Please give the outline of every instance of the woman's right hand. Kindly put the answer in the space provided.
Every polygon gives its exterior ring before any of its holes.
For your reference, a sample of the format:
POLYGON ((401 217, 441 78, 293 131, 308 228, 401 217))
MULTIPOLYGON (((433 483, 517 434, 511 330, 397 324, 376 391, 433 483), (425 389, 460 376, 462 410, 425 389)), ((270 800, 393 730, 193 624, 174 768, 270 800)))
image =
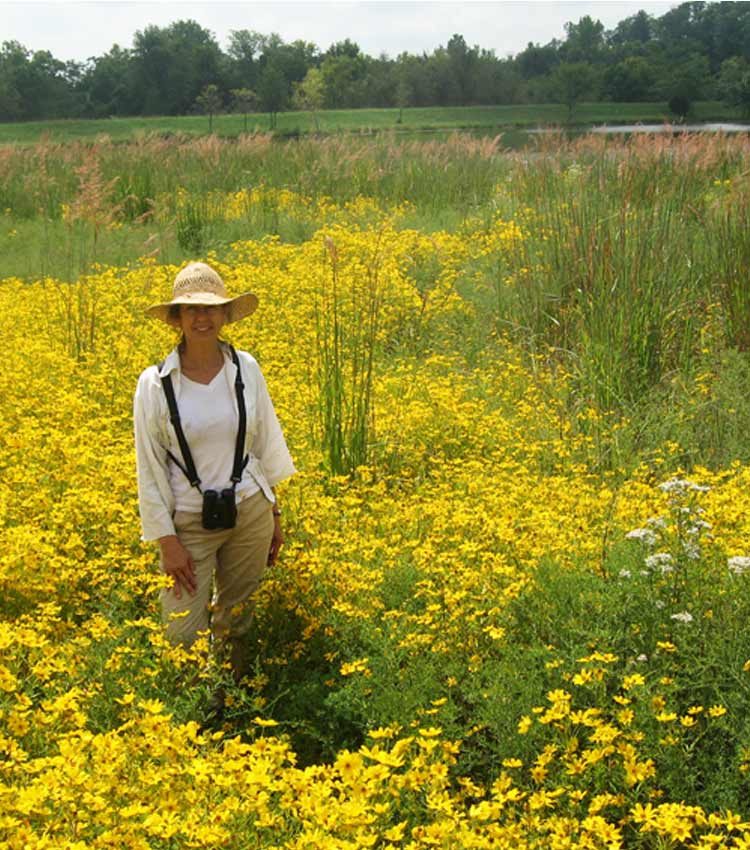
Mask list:
POLYGON ((169 535, 159 538, 161 554, 162 567, 166 575, 170 576, 174 582, 173 591, 177 599, 181 598, 183 588, 192 596, 196 590, 196 581, 193 560, 190 554, 181 543, 176 535, 169 535))

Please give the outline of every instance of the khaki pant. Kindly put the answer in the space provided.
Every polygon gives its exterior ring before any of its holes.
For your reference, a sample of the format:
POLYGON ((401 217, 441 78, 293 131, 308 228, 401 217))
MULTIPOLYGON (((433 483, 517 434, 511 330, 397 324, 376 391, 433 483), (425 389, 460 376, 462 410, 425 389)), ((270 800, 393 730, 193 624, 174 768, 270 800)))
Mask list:
POLYGON ((229 644, 230 658, 236 675, 242 675, 242 642, 237 640, 249 630, 253 612, 253 595, 259 584, 268 559, 274 524, 271 504, 260 491, 238 504, 236 527, 229 529, 207 530, 202 527, 200 514, 177 511, 173 517, 178 538, 193 558, 197 590, 192 596, 183 587, 181 599, 176 597, 172 588, 163 589, 160 597, 167 635, 172 643, 188 645, 193 643, 200 632, 210 628, 218 644, 229 644))

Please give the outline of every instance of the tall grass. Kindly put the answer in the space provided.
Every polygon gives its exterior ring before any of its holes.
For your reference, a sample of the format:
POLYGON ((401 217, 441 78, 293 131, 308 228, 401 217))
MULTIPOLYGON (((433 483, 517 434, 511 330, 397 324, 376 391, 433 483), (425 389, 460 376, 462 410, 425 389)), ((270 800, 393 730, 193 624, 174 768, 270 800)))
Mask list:
POLYGON ((628 409, 675 370, 690 370, 700 349, 698 338, 710 305, 719 300, 724 306, 728 346, 741 346, 750 321, 750 303, 744 281, 747 251, 743 218, 746 214, 745 186, 736 190, 743 201, 719 204, 712 195, 714 183, 727 173, 741 174, 748 161, 747 141, 688 136, 672 139, 635 139, 626 145, 588 138, 519 164, 510 187, 513 208, 529 205, 533 211, 526 240, 521 241, 509 267, 521 282, 513 296, 500 301, 501 318, 513 317, 511 324, 533 350, 551 347, 559 352, 577 374, 586 394, 602 408, 628 409))
MULTIPOLYGON (((320 210, 340 208, 364 195, 380 208, 401 207, 401 225, 426 233, 444 231, 474 239, 483 226, 490 235, 498 219, 518 222, 523 237, 499 243, 455 270, 457 291, 474 307, 462 332, 467 356, 475 359, 497 329, 521 342, 532 354, 555 358, 577 378, 577 404, 631 414, 665 396, 670 382, 701 370, 708 336, 714 351, 750 348, 750 291, 747 286, 750 142, 745 137, 695 134, 639 136, 627 141, 592 135, 573 141, 554 135, 541 136, 536 150, 513 153, 503 150, 500 137, 480 139, 457 135, 441 141, 410 141, 387 135, 376 138, 332 137, 281 142, 260 132, 235 139, 142 136, 125 145, 102 136, 93 143, 60 144, 47 140, 28 147, 0 147, 0 277, 16 275, 74 280, 100 261, 123 264, 149 254, 172 263, 199 253, 226 252, 234 241, 273 235, 288 241, 305 241, 327 220, 320 210), (224 214, 230 200, 237 209, 233 218, 224 214)), ((335 297, 319 315, 320 339, 349 338, 352 329, 335 327, 335 297)), ((324 430, 332 441, 337 428, 361 429, 368 416, 363 407, 357 426, 344 425, 349 413, 329 409, 324 430)), ((321 348, 333 370, 322 385, 327 394, 345 358, 363 353, 321 348)), ((347 468, 343 445, 328 450, 347 468)), ((419 332, 424 351, 440 344, 419 332)), ((440 276, 445 262, 436 255, 434 277, 440 276)))
POLYGON ((341 202, 364 194, 388 202, 408 202, 434 209, 455 205, 466 206, 484 202, 490 197, 498 169, 499 138, 488 140, 453 137, 445 142, 399 142, 393 136, 375 140, 338 137, 275 143, 269 134, 255 134, 235 140, 144 137, 132 144, 116 144, 105 138, 93 143, 58 144, 47 142, 25 147, 7 146, 0 148, 0 209, 10 209, 15 219, 60 218, 79 190, 75 169, 95 160, 104 180, 115 181, 113 191, 124 221, 135 221, 150 211, 155 200, 173 213, 179 188, 191 196, 216 191, 231 191, 263 185, 288 188, 314 199, 324 196, 341 202))
POLYGON ((342 281, 337 246, 329 235, 324 241, 330 263, 331 280, 319 290, 315 313, 317 366, 319 443, 329 470, 333 475, 347 475, 368 462, 374 441, 373 396, 373 382, 382 293, 380 285, 377 250, 371 259, 364 276, 348 273, 342 281))

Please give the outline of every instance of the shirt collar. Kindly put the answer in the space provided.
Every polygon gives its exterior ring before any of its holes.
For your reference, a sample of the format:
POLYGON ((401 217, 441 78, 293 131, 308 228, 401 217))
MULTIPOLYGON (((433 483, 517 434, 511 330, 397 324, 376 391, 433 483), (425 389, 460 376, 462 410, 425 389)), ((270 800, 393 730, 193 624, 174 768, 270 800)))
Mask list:
MULTIPOLYGON (((176 370, 181 374, 181 367, 178 347, 175 347, 165 359, 159 369, 158 374, 160 378, 165 376, 176 370)), ((231 360, 229 352, 229 348, 227 343, 220 343, 225 360, 231 360)))
POLYGON ((165 359, 162 363, 158 373, 160 378, 169 374, 175 370, 180 371, 180 359, 178 350, 176 346, 165 359))

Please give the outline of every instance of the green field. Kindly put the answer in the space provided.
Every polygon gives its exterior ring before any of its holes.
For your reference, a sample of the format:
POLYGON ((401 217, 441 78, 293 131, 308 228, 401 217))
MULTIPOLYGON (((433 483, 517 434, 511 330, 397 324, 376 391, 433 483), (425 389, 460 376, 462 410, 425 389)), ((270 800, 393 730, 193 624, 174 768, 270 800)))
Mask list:
MULTIPOLYGON (((567 107, 557 104, 532 104, 534 105, 416 108, 404 109, 399 123, 399 109, 324 110, 315 116, 308 112, 286 112, 278 115, 276 129, 279 134, 350 131, 380 131, 417 132, 447 130, 486 130, 568 124, 567 107)), ((46 137, 57 141, 93 138, 105 134, 114 140, 128 140, 141 133, 201 135, 208 132, 208 117, 200 115, 172 117, 139 117, 0 124, 0 143, 34 143, 46 137)), ((574 110, 572 124, 579 125, 624 122, 657 123, 672 120, 666 103, 582 103, 574 110)), ((738 120, 738 112, 718 102, 708 101, 696 104, 694 120, 738 120)), ((213 131, 221 136, 236 136, 244 131, 245 119, 242 115, 228 114, 213 117, 213 131)), ((269 116, 264 113, 247 115, 247 131, 269 131, 269 116)))

